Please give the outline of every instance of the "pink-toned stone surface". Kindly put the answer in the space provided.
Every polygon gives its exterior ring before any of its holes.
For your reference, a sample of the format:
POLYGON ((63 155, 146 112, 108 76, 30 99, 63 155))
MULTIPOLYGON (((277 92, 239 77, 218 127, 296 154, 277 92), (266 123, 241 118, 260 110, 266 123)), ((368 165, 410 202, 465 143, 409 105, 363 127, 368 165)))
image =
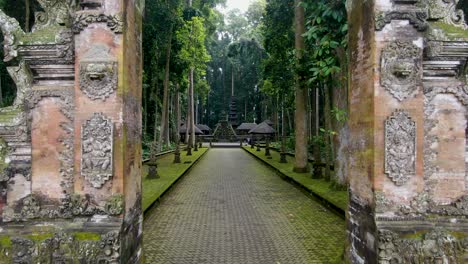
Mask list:
POLYGON ((54 199, 58 199, 63 198, 63 190, 61 186, 62 178, 60 174, 61 164, 59 157, 61 151, 63 147, 60 143, 60 138, 64 136, 64 132, 60 126, 61 123, 68 121, 60 111, 60 99, 56 98, 45 98, 38 103, 37 107, 33 110, 32 117, 31 133, 32 143, 32 193, 39 194, 54 199))
MULTIPOLYGON (((374 63, 374 67, 375 107, 374 112, 375 118, 374 129, 375 127, 374 140, 375 146, 374 164, 375 168, 374 191, 380 191, 391 201, 399 205, 409 205, 410 201, 424 188, 423 154, 424 140, 424 97, 422 89, 422 83, 420 83, 415 96, 411 96, 401 102, 381 86, 381 58, 382 50, 389 44, 398 40, 400 41, 405 40, 410 41, 417 46, 422 48, 423 44, 421 33, 416 31, 407 21, 393 21, 382 30, 376 33, 375 43, 377 48, 374 63), (416 174, 407 182, 401 186, 397 186, 388 176, 385 172, 385 121, 398 109, 403 109, 408 112, 412 120, 416 122, 416 174)), ((387 214, 392 212, 386 212, 387 214)))
POLYGON ((435 97, 432 102, 435 107, 435 111, 430 118, 438 121, 429 134, 437 136, 438 142, 431 147, 437 152, 437 157, 435 161, 438 171, 429 178, 435 181, 434 192, 434 202, 441 204, 449 204, 468 192, 467 187, 465 160, 466 134, 465 136, 467 110, 458 100, 455 96, 447 94, 440 94, 435 97))
POLYGON ((122 129, 122 99, 118 96, 116 91, 105 100, 91 100, 80 88, 80 63, 85 62, 108 61, 113 62, 119 59, 122 46, 121 42, 122 38, 121 35, 116 35, 107 27, 105 23, 96 23, 87 27, 75 38, 76 52, 76 58, 75 69, 76 73, 75 92, 75 168, 75 190, 77 193, 92 194, 96 201, 103 201, 111 195, 118 193, 123 193, 122 153, 120 152, 121 148, 116 142, 124 136, 122 129), (114 173, 112 178, 104 184, 102 188, 98 189, 93 187, 81 174, 81 129, 86 120, 90 119, 95 112, 99 112, 111 119, 114 125, 114 173))

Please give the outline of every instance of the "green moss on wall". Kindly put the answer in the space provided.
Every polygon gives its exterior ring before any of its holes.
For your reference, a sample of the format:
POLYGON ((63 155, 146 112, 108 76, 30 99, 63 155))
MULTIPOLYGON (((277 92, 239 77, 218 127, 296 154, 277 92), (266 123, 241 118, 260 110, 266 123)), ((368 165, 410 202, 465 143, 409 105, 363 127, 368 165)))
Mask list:
POLYGON ((439 21, 431 23, 431 24, 435 29, 439 29, 442 30, 449 39, 449 40, 462 39, 467 39, 468 37, 468 30, 463 29, 463 28, 452 25, 439 21))
POLYGON ((10 236, 0 236, 0 248, 3 249, 7 248, 11 248, 12 244, 12 242, 10 236))
POLYGON ((73 234, 76 240, 81 241, 98 241, 101 239, 101 235, 97 233, 87 232, 77 232, 73 234))

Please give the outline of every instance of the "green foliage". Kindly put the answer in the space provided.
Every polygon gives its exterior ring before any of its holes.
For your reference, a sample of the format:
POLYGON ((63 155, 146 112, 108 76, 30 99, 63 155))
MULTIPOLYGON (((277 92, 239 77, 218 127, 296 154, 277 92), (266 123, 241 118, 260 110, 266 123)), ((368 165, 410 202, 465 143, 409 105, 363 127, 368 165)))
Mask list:
POLYGON ((181 45, 181 49, 178 55, 179 60, 184 61, 190 68, 194 69, 196 73, 202 76, 206 74, 206 63, 210 61, 211 57, 208 53, 205 44, 206 35, 206 31, 204 25, 204 19, 200 17, 194 17, 190 20, 187 20, 181 28, 176 32, 176 36, 178 40, 181 45))
POLYGON ((265 81, 263 84, 268 86, 262 88, 267 94, 276 98, 280 93, 286 107, 293 109, 294 97, 294 33, 293 28, 294 6, 294 1, 290 0, 270 0, 267 5, 263 22, 262 33, 264 40, 264 46, 267 53, 267 57, 263 63, 263 77, 265 81))
POLYGON ((307 41, 308 46, 307 61, 310 62, 308 66, 310 72, 309 83, 315 83, 323 81, 327 82, 332 80, 334 76, 341 71, 341 62, 338 54, 340 49, 346 49, 347 43, 347 16, 344 0, 307 0, 303 4, 307 14, 307 31, 304 35, 307 41))

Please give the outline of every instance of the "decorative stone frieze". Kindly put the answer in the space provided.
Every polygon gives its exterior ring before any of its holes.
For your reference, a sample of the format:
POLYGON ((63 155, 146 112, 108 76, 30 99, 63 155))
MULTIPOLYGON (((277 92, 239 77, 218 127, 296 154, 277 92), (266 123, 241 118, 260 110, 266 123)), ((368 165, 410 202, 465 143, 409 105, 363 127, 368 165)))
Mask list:
POLYGON ((2 254, 6 254, 10 255, 12 263, 72 263, 77 260, 80 263, 119 263, 120 236, 118 231, 110 231, 101 235, 92 233, 92 239, 84 239, 79 234, 59 232, 54 234, 47 238, 42 240, 20 237, 12 237, 11 242, 12 246, 11 249, 3 249, 2 254), (99 238, 96 241, 95 237, 99 238))
POLYGON ((111 120, 102 113, 94 113, 92 117, 83 124, 82 129, 82 144, 81 173, 92 186, 96 188, 101 188, 113 175, 113 125, 111 120))
POLYGON ((91 13, 79 13, 75 18, 74 24, 72 29, 74 33, 78 34, 92 23, 105 23, 114 33, 118 34, 122 33, 123 29, 123 22, 121 17, 119 14, 111 15, 91 13))
POLYGON ((428 0, 429 18, 433 20, 438 20, 449 25, 455 26, 464 29, 468 28, 465 22, 463 10, 458 9, 459 0, 428 0))
POLYGON ((110 95, 114 93, 117 88, 118 78, 117 73, 118 75, 117 62, 97 61, 94 62, 81 62, 80 69, 80 88, 90 99, 95 100, 100 100, 105 101, 110 95))
POLYGON ((399 10, 397 11, 381 12, 376 15, 375 20, 375 29, 380 32, 385 26, 387 24, 391 23, 392 20, 408 20, 413 27, 419 31, 425 31, 428 26, 427 21, 428 15, 426 11, 422 10, 415 11, 413 10, 399 10))
POLYGON ((416 143, 416 123, 411 118, 407 112, 402 110, 397 110, 393 115, 389 117, 385 123, 385 172, 394 183, 398 186, 402 185, 415 175, 416 143))
POLYGON ((38 0, 39 4, 40 4, 44 11, 36 12, 35 15, 35 23, 32 29, 33 32, 44 29, 51 26, 70 26, 71 22, 72 13, 76 8, 76 1, 66 0, 38 0))
POLYGON ((24 198, 14 207, 6 207, 3 211, 3 222, 24 222, 30 220, 65 219, 71 219, 75 217, 90 217, 96 215, 119 216, 124 212, 124 200, 122 194, 117 194, 110 197, 101 205, 96 204, 88 195, 71 194, 67 194, 60 202, 58 206, 50 205, 50 203, 43 198, 35 195, 29 195, 24 198))
POLYGON ((466 258, 465 252, 468 252, 468 238, 458 238, 446 231, 440 230, 434 230, 426 233, 415 238, 404 238, 391 231, 383 229, 379 231, 379 239, 378 253, 379 263, 463 263, 466 258))
POLYGON ((25 34, 17 20, 8 16, 0 9, 0 26, 4 39, 3 44, 4 56, 4 60, 7 62, 17 57, 18 53, 17 50, 18 46, 17 43, 18 39, 22 37, 25 34))
POLYGON ((418 47, 410 41, 396 41, 391 43, 382 51, 381 62, 381 85, 394 97, 400 101, 402 101, 415 94, 421 85, 422 73, 422 49, 418 47))

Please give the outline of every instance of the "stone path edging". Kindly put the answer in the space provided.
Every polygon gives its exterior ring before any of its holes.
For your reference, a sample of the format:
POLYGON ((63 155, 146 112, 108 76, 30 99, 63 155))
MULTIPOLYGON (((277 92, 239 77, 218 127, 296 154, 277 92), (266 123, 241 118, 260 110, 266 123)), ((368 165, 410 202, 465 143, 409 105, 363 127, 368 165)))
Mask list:
POLYGON ((265 165, 272 169, 282 178, 295 185, 299 187, 303 190, 310 194, 325 206, 331 209, 344 219, 345 219, 345 210, 337 206, 326 199, 326 198, 315 192, 294 178, 282 172, 277 168, 267 162, 256 155, 250 152, 244 148, 242 148, 243 150, 254 157, 265 165))
POLYGON ((208 149, 186 169, 182 174, 175 178, 171 184, 167 186, 166 190, 163 191, 159 197, 155 198, 155 200, 151 203, 152 204, 145 209, 144 210, 144 217, 152 208, 156 207, 155 206, 166 193, 179 182, 180 178, 181 179, 190 172, 193 167, 209 152, 210 148, 206 148, 208 149))

